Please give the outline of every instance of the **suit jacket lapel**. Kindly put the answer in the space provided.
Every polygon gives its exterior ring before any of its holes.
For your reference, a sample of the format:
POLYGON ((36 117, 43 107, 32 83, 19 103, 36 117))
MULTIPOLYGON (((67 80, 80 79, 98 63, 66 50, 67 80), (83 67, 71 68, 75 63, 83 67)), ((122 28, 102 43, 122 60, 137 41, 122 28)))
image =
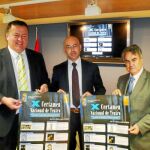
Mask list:
POLYGON ((143 85, 145 78, 146 80, 146 73, 145 69, 144 69, 136 84, 131 95, 132 96, 134 96, 140 92, 140 88, 141 90, 143 85))
POLYGON ((14 89, 12 90, 15 91, 16 94, 15 93, 15 96, 17 99, 16 95, 19 95, 18 94, 17 85, 14 71, 12 61, 11 56, 8 49, 6 48, 3 54, 5 55, 3 55, 4 61, 4 65, 7 71, 6 70, 7 76, 8 78, 7 83, 11 83, 11 84, 7 86, 13 86, 10 88, 14 89))
POLYGON ((129 74, 127 74, 125 75, 120 78, 119 79, 117 85, 117 89, 118 87, 121 91, 121 93, 125 95, 126 94, 127 86, 128 86, 129 74))
POLYGON ((34 59, 31 54, 29 50, 28 52, 28 49, 26 49, 26 53, 29 67, 30 77, 31 86, 31 90, 34 90, 35 85, 33 84, 38 81, 33 82, 35 81, 33 80, 37 80, 35 79, 36 75, 36 71, 35 70, 34 63, 37 63, 33 61, 35 60, 32 59, 34 59))
POLYGON ((67 60, 64 64, 62 71, 63 72, 62 75, 65 82, 66 82, 64 86, 65 86, 65 90, 69 92, 69 84, 68 71, 68 62, 67 60))
POLYGON ((86 88, 86 82, 85 84, 86 80, 85 81, 86 77, 86 75, 85 77, 86 73, 86 69, 85 71, 86 67, 87 67, 85 62, 81 59, 81 65, 82 69, 81 67, 82 71, 82 92, 84 92, 86 88))

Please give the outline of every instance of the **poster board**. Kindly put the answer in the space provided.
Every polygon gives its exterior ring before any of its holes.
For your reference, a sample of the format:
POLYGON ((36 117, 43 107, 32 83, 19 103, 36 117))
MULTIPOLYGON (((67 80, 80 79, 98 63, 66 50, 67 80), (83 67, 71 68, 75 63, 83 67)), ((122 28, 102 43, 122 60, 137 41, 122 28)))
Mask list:
POLYGON ((129 103, 129 97, 127 96, 122 96, 102 95, 92 95, 94 96, 89 96, 82 99, 81 102, 82 102, 81 109, 81 115, 83 128, 84 150, 128 150, 129 148, 129 137, 128 133, 129 123, 129 114, 130 110, 129 103))
POLYGON ((36 92, 21 92, 20 94, 20 98, 22 101, 22 106, 20 109, 20 131, 19 146, 19 150, 60 150, 62 149, 67 150, 68 144, 69 119, 70 113, 69 99, 69 95, 67 94, 62 94, 54 92, 49 92, 42 94, 40 94, 36 92))

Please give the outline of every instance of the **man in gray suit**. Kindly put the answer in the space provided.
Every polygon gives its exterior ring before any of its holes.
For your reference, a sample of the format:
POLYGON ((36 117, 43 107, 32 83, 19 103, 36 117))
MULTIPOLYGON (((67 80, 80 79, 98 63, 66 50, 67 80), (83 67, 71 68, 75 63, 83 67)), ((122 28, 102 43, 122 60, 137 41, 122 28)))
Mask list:
POLYGON ((129 88, 129 78, 132 77, 134 78, 132 90, 129 94, 130 100, 130 108, 131 106, 130 119, 131 125, 129 129, 129 133, 131 134, 130 142, 130 146, 131 150, 149 150, 150 148, 150 90, 149 92, 150 84, 150 72, 146 71, 143 67, 143 58, 141 49, 136 45, 131 45, 123 50, 122 57, 126 67, 128 74, 126 74, 120 77, 119 78, 117 86, 118 90, 117 88, 113 93, 113 94, 118 95, 122 95, 122 94, 126 95, 129 88))
POLYGON ((17 141, 18 133, 18 113, 16 113, 16 110, 20 108, 21 104, 22 103, 18 100, 19 98, 19 94, 22 89, 20 87, 20 83, 18 70, 17 66, 18 56, 21 55, 24 68, 24 74, 26 77, 22 85, 26 85, 26 91, 33 91, 37 89, 39 89, 36 91, 43 92, 41 93, 48 91, 49 82, 48 75, 46 70, 45 63, 43 57, 40 53, 35 52, 26 48, 28 43, 28 27, 26 23, 25 22, 16 20, 9 23, 6 30, 6 39, 8 43, 8 47, 1 50, 0 51, 0 150, 16 150, 17 141))

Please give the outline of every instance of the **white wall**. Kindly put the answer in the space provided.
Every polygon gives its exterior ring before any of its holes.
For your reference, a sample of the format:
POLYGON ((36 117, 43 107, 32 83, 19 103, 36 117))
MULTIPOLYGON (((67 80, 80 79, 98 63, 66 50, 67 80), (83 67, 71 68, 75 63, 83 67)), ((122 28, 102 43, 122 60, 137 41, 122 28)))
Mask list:
POLYGON ((105 66, 107 67, 103 66, 100 66, 100 70, 101 76, 103 80, 104 85, 106 89, 106 94, 111 94, 114 89, 115 89, 117 84, 117 80, 119 76, 126 73, 125 71, 125 67, 119 67, 115 66, 111 67, 112 66, 105 66))
MULTIPOLYGON (((46 63, 47 69, 50 77, 51 77, 52 71, 53 66, 65 60, 66 59, 65 55, 63 51, 63 41, 65 37, 67 34, 67 25, 65 24, 50 24, 48 25, 40 25, 38 26, 41 42, 42 52, 44 56, 46 63)), ((132 29, 131 30, 132 37, 131 40, 134 43, 139 45, 143 51, 143 52, 145 67, 148 70, 150 70, 149 60, 150 56, 150 49, 149 51, 150 43, 150 19, 145 18, 147 19, 132 19, 131 22, 132 29)), ((112 90, 116 89, 116 85, 118 77, 126 72, 125 68, 120 66, 111 66, 100 65, 99 67, 102 78, 107 91, 107 94, 111 94, 112 90)), ((35 35, 35 26, 31 26, 30 29, 30 40, 29 47, 32 48, 34 47, 35 35)))
POLYGON ((150 18, 148 19, 135 19, 132 21, 133 29, 133 43, 134 43, 138 44, 141 48, 143 52, 144 61, 144 65, 146 69, 150 71, 150 18))

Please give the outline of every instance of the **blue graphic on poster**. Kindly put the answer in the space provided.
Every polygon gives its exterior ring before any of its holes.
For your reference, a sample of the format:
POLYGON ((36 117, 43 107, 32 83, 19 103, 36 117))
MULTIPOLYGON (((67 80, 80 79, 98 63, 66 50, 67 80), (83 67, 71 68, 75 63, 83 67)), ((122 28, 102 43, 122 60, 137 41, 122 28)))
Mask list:
POLYGON ((98 119, 98 122, 103 121, 101 122, 118 121, 129 121, 129 111, 130 109, 129 104, 129 100, 127 96, 121 96, 103 95, 92 95, 94 96, 89 96, 85 98, 82 99, 82 109, 84 110, 80 112, 83 112, 83 118, 84 122, 97 122, 98 119))
POLYGON ((38 119, 38 121, 41 119, 47 120, 65 118, 69 118, 69 112, 70 114, 69 105, 69 95, 65 94, 66 95, 59 93, 53 92, 49 92, 42 94, 40 94, 36 92, 21 92, 22 107, 20 111, 20 116, 22 120, 26 121, 26 120, 30 121, 38 119))

